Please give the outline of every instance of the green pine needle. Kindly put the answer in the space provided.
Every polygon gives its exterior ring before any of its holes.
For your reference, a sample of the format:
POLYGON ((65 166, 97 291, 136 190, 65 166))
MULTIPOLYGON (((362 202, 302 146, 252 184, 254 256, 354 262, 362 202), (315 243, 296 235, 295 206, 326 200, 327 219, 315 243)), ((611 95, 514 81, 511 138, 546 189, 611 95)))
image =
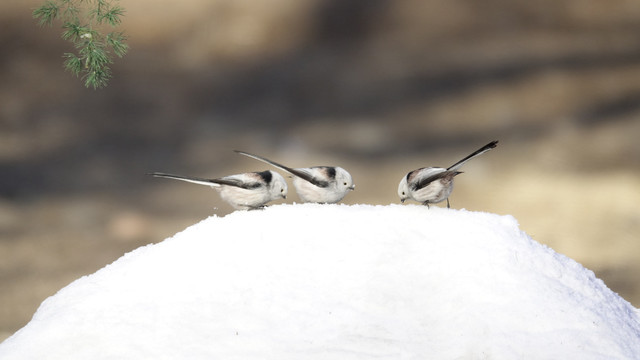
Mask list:
POLYGON ((119 57, 123 57, 127 52, 129 47, 126 43, 126 37, 123 33, 119 32, 117 33, 114 32, 107 34, 106 39, 107 43, 113 50, 115 54, 119 57))
POLYGON ((94 69, 86 74, 85 81, 85 87, 92 87, 95 89, 104 87, 107 85, 108 81, 111 77, 111 72, 109 68, 103 68, 99 69, 94 69))
POLYGON ((58 15, 59 9, 58 5, 52 1, 48 1, 38 9, 34 10, 33 15, 35 18, 39 19, 39 23, 41 26, 46 25, 51 25, 58 15))
POLYGON ((105 87, 112 76, 110 66, 113 62, 113 56, 123 57, 128 51, 127 37, 121 32, 110 32, 105 35, 101 32, 101 28, 107 27, 117 27, 121 22, 125 12, 122 7, 110 4, 110 0, 48 0, 41 6, 33 11, 33 15, 38 21, 41 26, 47 25, 51 26, 54 20, 61 19, 63 23, 62 28, 62 38, 74 44, 77 53, 64 53, 64 67, 76 76, 82 76, 86 87, 101 88, 105 87))
POLYGON ((76 76, 79 76, 83 69, 83 64, 81 59, 74 54, 72 53, 65 53, 64 56, 66 59, 64 63, 65 68, 71 72, 76 76))

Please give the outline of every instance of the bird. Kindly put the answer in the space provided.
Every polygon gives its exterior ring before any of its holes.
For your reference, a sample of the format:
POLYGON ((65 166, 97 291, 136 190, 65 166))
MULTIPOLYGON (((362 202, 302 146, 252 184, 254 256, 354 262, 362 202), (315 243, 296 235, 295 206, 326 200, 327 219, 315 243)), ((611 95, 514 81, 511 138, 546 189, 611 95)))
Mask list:
POLYGON ((499 141, 495 140, 485 145, 459 161, 447 168, 433 167, 425 167, 414 170, 406 174, 401 180, 398 187, 398 194, 402 203, 407 199, 411 199, 429 207, 429 204, 438 203, 447 200, 447 208, 450 208, 449 197, 453 189, 453 185, 454 177, 462 173, 461 171, 457 171, 461 166, 471 159, 488 151, 496 147, 499 141))
POLYGON ((349 191, 355 190, 355 186, 351 175, 344 169, 340 167, 328 166, 316 166, 305 168, 291 168, 260 156, 237 150, 233 150, 237 153, 263 162, 264 162, 293 175, 293 184, 301 200, 306 203, 323 203, 327 204, 336 203, 343 199, 349 191))
POLYGON ((287 184, 283 176, 276 172, 269 170, 258 172, 250 172, 241 174, 231 175, 219 178, 209 179, 156 172, 147 174, 156 177, 174 179, 213 187, 218 191, 222 199, 238 210, 248 210, 263 209, 268 202, 279 199, 286 199, 288 188, 287 184))

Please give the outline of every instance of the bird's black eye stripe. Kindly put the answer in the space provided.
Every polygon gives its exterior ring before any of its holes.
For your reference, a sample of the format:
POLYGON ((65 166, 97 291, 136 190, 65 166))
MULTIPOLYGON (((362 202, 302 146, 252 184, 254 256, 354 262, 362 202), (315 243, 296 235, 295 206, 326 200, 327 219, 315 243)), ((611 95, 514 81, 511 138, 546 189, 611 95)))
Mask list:
MULTIPOLYGON (((270 184, 272 180, 273 176, 271 172, 272 171, 265 171, 255 173, 267 184, 270 184)), ((256 187, 258 187, 260 186, 258 183, 256 187)))
POLYGON ((328 177, 331 179, 335 179, 336 175, 336 169, 333 167, 327 167, 326 169, 328 177))

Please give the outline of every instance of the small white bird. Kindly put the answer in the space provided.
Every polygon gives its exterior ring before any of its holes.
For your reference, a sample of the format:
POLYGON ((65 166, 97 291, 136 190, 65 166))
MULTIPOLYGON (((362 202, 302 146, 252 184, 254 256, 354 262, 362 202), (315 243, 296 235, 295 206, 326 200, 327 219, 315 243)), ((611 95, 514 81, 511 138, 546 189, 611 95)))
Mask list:
POLYGON ((262 157, 241 151, 235 150, 239 154, 250 157, 269 164, 293 175, 293 184, 299 196, 303 202, 320 203, 336 203, 343 199, 346 194, 355 188, 351 175, 344 169, 340 167, 324 166, 317 166, 306 168, 291 168, 262 157))
POLYGON ((414 170, 403 177, 399 184, 398 193, 402 203, 408 198, 428 206, 433 203, 438 203, 447 200, 447 208, 450 208, 449 197, 453 189, 453 183, 454 177, 463 172, 457 171, 464 163, 477 156, 496 147, 499 141, 492 141, 446 169, 438 167, 427 167, 414 170))
POLYGON ((270 171, 253 172, 227 176, 215 179, 207 179, 168 174, 158 172, 149 174, 155 177, 160 177, 180 180, 213 187, 219 192, 221 198, 238 210, 251 210, 263 208, 266 203, 281 198, 286 198, 288 188, 285 180, 278 172, 270 171))

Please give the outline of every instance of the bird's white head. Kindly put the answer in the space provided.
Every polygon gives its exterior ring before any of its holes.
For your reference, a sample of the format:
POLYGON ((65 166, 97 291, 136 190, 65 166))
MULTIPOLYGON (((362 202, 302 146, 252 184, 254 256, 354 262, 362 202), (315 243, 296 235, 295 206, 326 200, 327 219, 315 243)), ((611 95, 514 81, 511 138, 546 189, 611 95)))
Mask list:
POLYGON ((353 181, 352 177, 349 172, 344 169, 340 167, 335 168, 336 173, 335 177, 336 183, 337 188, 345 192, 355 189, 355 185, 353 181))
POLYGON ((287 197, 288 191, 288 187, 286 181, 283 176, 278 173, 274 171, 270 171, 272 177, 269 186, 271 197, 273 199, 283 198, 283 199, 287 197))
POLYGON ((407 180, 407 176, 405 174, 401 180, 398 187, 398 196, 399 196, 402 203, 404 203, 407 198, 408 200, 409 196, 409 189, 407 180))

